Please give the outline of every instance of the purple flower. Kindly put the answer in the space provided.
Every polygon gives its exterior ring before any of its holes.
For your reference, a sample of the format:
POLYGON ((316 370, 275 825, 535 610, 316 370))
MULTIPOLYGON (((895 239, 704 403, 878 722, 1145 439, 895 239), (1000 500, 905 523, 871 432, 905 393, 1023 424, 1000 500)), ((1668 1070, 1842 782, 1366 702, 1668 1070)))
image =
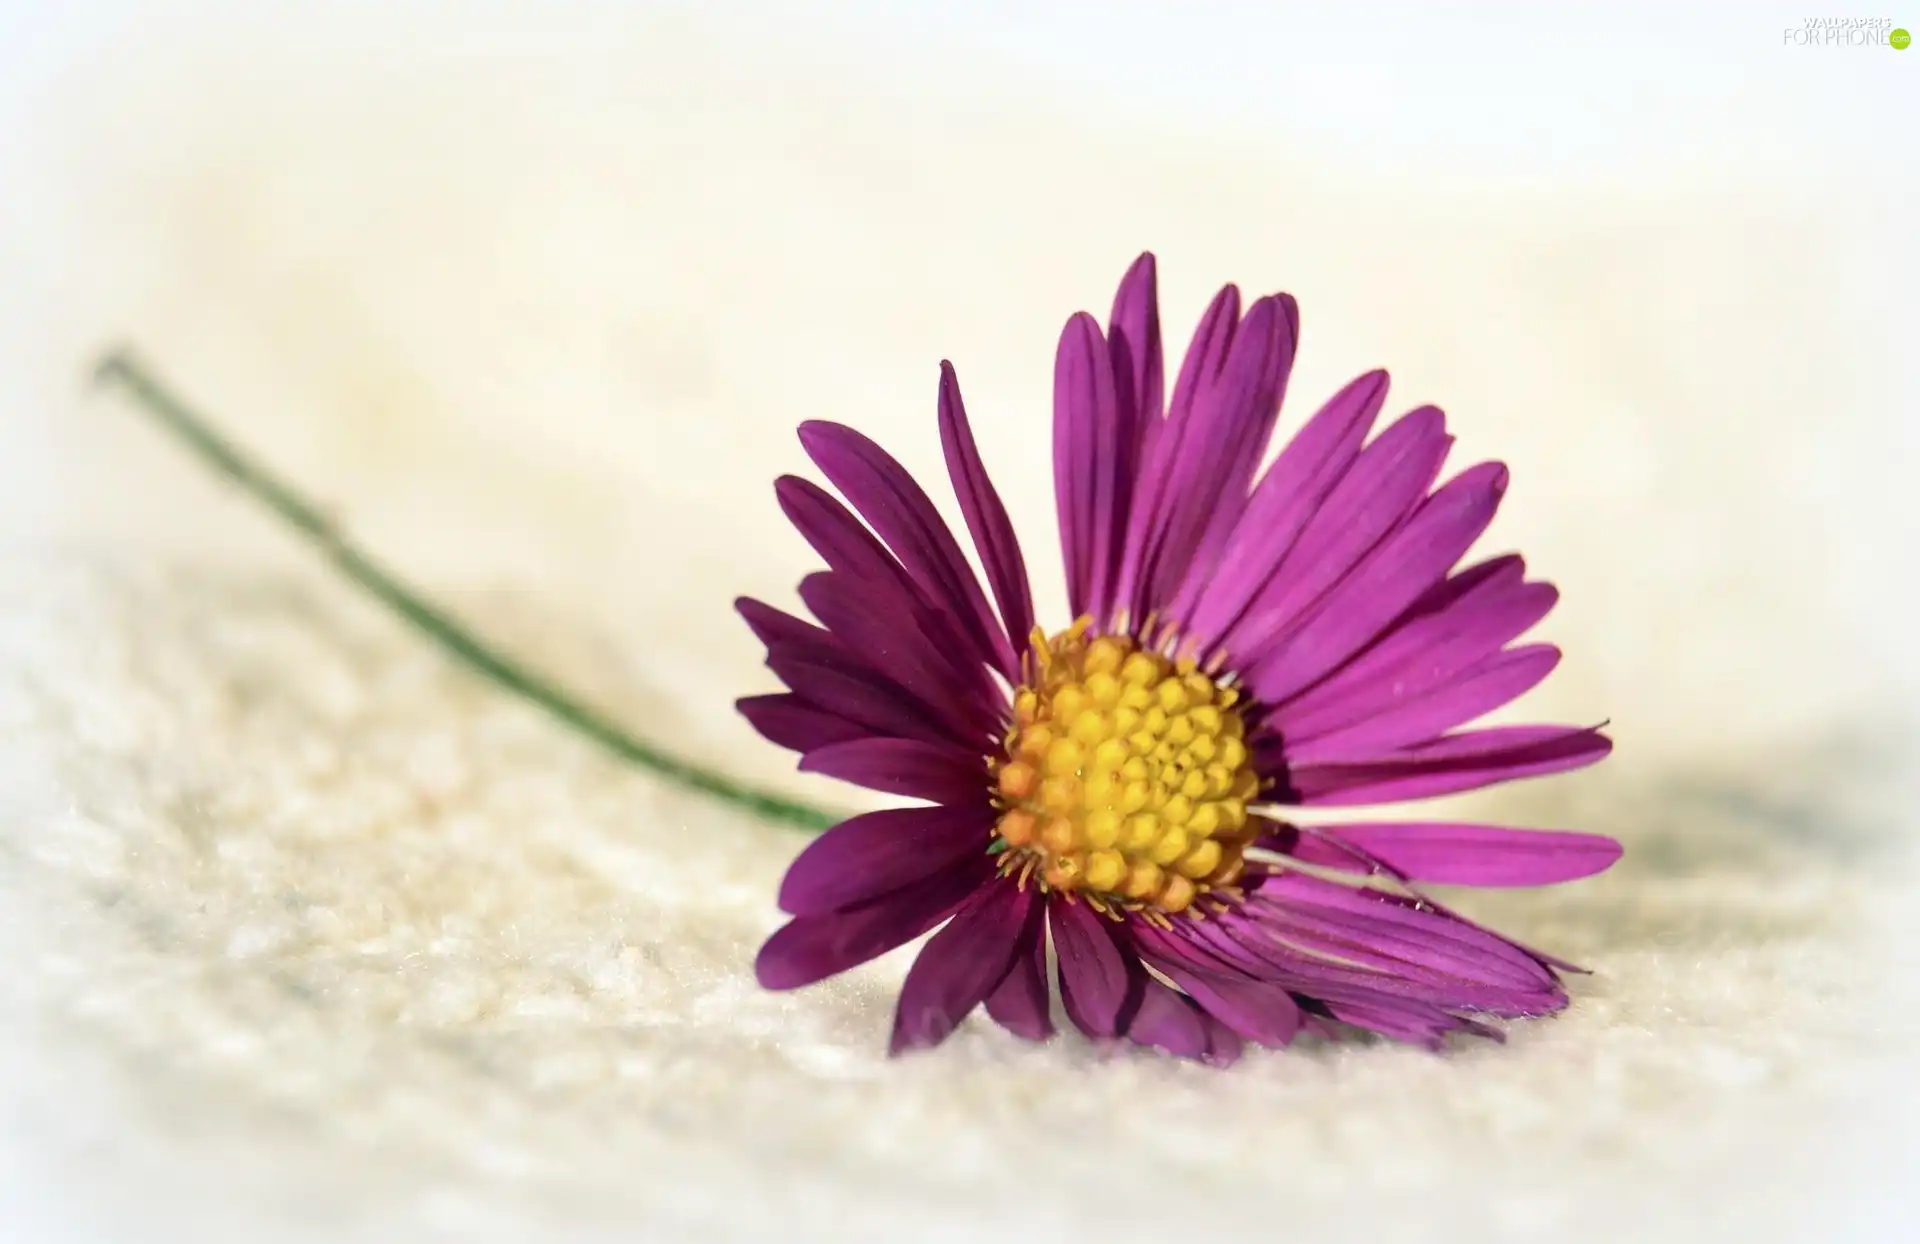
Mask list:
POLYGON ((794 918, 760 949, 756 974, 768 989, 799 988, 858 965, 937 928, 910 969, 897 1007, 892 1050, 938 1044, 979 1004, 1008 1031, 1036 1041, 1052 1036, 1049 936, 1063 1012, 1080 1032, 1225 1064, 1249 1041, 1273 1046, 1345 1024, 1435 1048, 1450 1031, 1499 1036, 1481 1019, 1551 1014, 1568 1004, 1553 959, 1477 926, 1420 894, 1415 882, 1516 886, 1564 881, 1605 870, 1621 849, 1604 836, 1440 823, 1299 824, 1285 808, 1368 804, 1446 794, 1589 765, 1611 749, 1598 729, 1561 726, 1462 727, 1538 684, 1559 660, 1553 645, 1514 642, 1552 608, 1557 594, 1511 554, 1454 569, 1494 516, 1508 479, 1501 463, 1475 464, 1435 487, 1451 443, 1441 410, 1421 406, 1369 438, 1387 395, 1384 371, 1355 379, 1307 421, 1256 481, 1298 344, 1298 306, 1284 293, 1245 306, 1229 285, 1209 305, 1166 400, 1153 255, 1142 255, 1122 281, 1106 331, 1085 312, 1069 320, 1056 353, 1053 462, 1073 625, 1052 634, 1036 626, 1020 544, 975 446, 952 367, 942 364, 938 419, 949 472, 986 579, 985 590, 926 494, 895 460, 856 431, 826 422, 803 425, 801 443, 854 511, 802 478, 777 481, 782 509, 829 565, 799 589, 818 626, 747 599, 738 603, 788 692, 742 700, 739 708, 767 739, 801 753, 800 767, 922 803, 850 818, 810 844, 787 871, 778 900, 794 918))

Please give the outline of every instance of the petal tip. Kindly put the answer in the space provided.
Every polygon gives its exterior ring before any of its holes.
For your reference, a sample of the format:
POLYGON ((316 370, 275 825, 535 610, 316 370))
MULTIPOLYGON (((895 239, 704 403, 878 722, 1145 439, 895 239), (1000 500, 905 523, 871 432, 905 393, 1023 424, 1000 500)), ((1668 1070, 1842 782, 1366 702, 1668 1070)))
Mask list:
POLYGON ((1399 422, 1410 424, 1417 428, 1423 435, 1446 435, 1446 417, 1443 409, 1435 405, 1428 404, 1416 407, 1405 414, 1399 422))
POLYGON ((919 1016, 915 1023, 903 1012, 896 1014, 895 1024, 889 1039, 888 1054, 891 1059, 932 1049, 942 1044, 953 1029, 939 1016, 928 1014, 919 1016))
POLYGON ((1284 321, 1290 347, 1297 347, 1300 336, 1300 312, 1297 299, 1291 294, 1283 292, 1274 296, 1284 321))
POLYGON ((790 923, 763 942, 756 955, 754 967, 756 981, 762 988, 774 991, 782 991, 796 988, 808 983, 781 952, 781 934, 794 926, 790 923))
POLYGON ((835 442, 851 437, 859 437, 858 433, 842 424, 827 420, 807 420, 800 423, 796 430, 797 437, 810 456, 815 455, 820 448, 829 447, 835 442))
POLYGON ((1153 251, 1147 250, 1140 253, 1127 268, 1116 291, 1115 310, 1134 299, 1157 303, 1157 260, 1153 251))

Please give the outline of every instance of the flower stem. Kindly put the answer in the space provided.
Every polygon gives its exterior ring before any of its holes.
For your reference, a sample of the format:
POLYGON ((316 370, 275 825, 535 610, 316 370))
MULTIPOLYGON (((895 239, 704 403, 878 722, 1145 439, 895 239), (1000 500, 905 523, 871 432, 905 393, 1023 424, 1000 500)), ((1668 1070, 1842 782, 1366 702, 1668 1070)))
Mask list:
POLYGON ((513 660, 355 547, 318 506, 245 452, 180 401, 124 349, 105 355, 94 368, 95 383, 122 385, 142 409, 209 466, 274 513, 328 558, 339 572, 477 674, 546 711, 562 725, 594 741, 614 755, 679 786, 705 794, 770 820, 812 831, 824 830, 840 818, 827 811, 761 790, 665 752, 637 738, 598 711, 513 660))

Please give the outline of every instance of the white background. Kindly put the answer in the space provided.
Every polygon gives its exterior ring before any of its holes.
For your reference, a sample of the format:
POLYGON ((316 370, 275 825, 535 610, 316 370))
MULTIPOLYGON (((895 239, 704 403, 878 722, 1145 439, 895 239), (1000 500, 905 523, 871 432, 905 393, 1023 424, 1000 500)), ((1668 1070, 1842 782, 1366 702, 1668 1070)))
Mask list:
POLYGON ((1106 1240, 1192 1229, 1438 1238, 1896 1238, 1912 1164, 1912 631, 1917 50, 1783 47, 1809 15, 1742 5, 882 4, 0 5, 0 479, 6 755, 0 766, 1 1046, 0 1217, 18 1239, 969 1238, 1009 1229, 1106 1240), (1475 909, 1598 968, 1567 1017, 1443 1059, 1366 1048, 1257 1058, 1226 1077, 1017 1044, 973 1025, 937 1056, 881 1060, 896 959, 796 998, 767 998, 744 974, 794 837, 661 792, 475 687, 367 609, 111 401, 86 400, 77 379, 105 344, 129 339, 242 436, 338 506, 354 531, 494 633, 686 752, 823 799, 730 717, 729 699, 768 687, 726 605, 740 591, 780 600, 812 565, 767 498, 772 474, 805 468, 788 432, 803 417, 846 418, 933 474, 932 365, 951 356, 1038 577, 1055 573, 1044 427, 1052 334, 1146 246, 1161 252, 1170 341, 1224 279, 1301 296, 1307 339, 1288 410, 1383 362, 1406 400, 1446 404, 1467 460, 1503 456, 1517 479, 1496 532, 1566 593, 1548 632, 1569 658, 1529 711, 1613 723, 1621 753, 1590 775, 1467 804, 1465 814, 1615 832, 1630 853, 1609 878, 1475 909))

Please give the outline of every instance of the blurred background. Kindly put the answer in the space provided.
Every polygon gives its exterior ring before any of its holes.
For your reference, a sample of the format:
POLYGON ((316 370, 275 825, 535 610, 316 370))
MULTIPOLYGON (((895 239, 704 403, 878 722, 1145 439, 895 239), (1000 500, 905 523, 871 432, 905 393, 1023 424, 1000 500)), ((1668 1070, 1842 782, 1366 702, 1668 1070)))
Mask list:
POLYGON ((1787 35, 1826 15, 1920 27, 1920 11, 1818 14, 1743 4, 1577 6, 999 3, 34 3, 0 0, 0 997, 0 1215, 10 1239, 972 1239, 1011 1229, 1110 1241, 1192 1230, 1391 1232, 1401 1239, 1894 1239, 1914 1163, 1914 604, 1918 49, 1808 45, 1787 35), (855 423, 916 469, 951 516, 932 413, 938 360, 952 358, 1050 619, 1062 622, 1048 430, 1054 337, 1072 310, 1103 311, 1138 251, 1157 251, 1170 346, 1223 282, 1300 299, 1304 339, 1282 428, 1360 370, 1391 368, 1395 409, 1439 403, 1459 438, 1453 462, 1504 458, 1515 479, 1485 552, 1516 547, 1563 595, 1542 631, 1568 658, 1516 716, 1613 722, 1617 755, 1579 776, 1449 801, 1445 814, 1614 833, 1629 853, 1611 874, 1551 892, 1460 897, 1519 937, 1592 966, 1567 1017, 1444 1056, 1359 1044, 1253 1057, 1228 1075, 1061 1042, 1036 1050, 975 1022, 930 1056, 882 1057, 902 954, 795 997, 758 992, 749 967, 798 836, 659 786, 476 681, 361 598, 86 373, 122 344, 331 509, 362 542, 500 642, 675 751, 817 800, 854 797, 804 779, 733 717, 731 700, 774 686, 728 603, 744 592, 786 605, 814 559, 773 505, 771 478, 807 468, 791 429, 809 417, 855 423))

